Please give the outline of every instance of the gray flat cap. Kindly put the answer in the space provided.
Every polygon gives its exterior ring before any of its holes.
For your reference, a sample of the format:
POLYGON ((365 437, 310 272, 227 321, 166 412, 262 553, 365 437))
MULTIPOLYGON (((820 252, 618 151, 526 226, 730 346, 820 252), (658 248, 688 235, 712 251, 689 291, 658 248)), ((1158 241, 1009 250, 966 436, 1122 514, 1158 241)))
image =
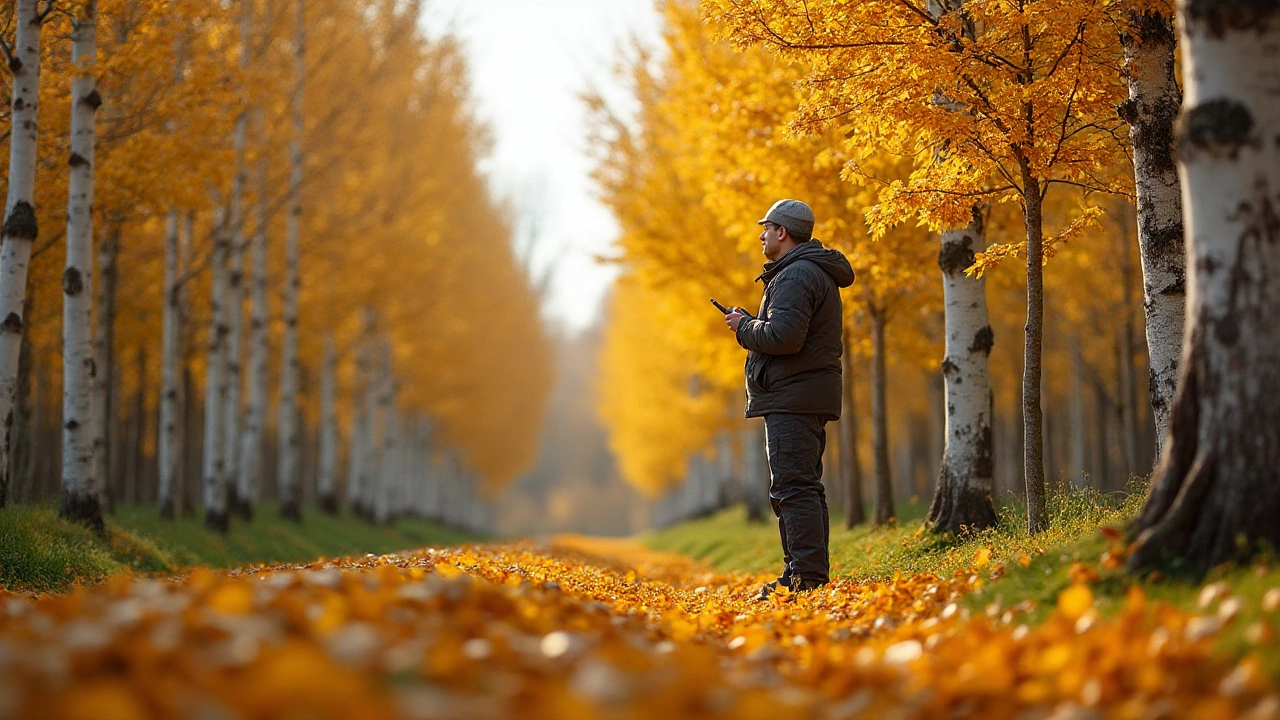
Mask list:
POLYGON ((811 208, 804 202, 791 199, 783 199, 774 203, 758 224, 769 222, 786 228, 791 236, 811 237, 815 222, 815 217, 811 208))

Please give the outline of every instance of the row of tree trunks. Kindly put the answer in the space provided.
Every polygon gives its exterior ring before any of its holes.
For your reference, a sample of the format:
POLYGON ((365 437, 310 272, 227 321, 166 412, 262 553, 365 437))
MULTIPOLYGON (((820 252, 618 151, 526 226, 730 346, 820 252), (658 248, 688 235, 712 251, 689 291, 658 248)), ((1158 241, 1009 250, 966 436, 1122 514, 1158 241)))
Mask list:
POLYGON ((1201 572, 1225 562, 1245 559, 1264 548, 1280 547, 1280 432, 1280 322, 1280 206, 1280 67, 1270 59, 1280 41, 1280 7, 1274 2, 1227 4, 1184 0, 1179 5, 1178 25, 1182 33, 1186 94, 1178 125, 1178 144, 1186 209, 1189 282, 1186 342, 1178 390, 1169 422, 1169 433, 1149 497, 1135 525, 1136 544, 1129 560, 1131 569, 1143 570, 1172 557, 1201 572))

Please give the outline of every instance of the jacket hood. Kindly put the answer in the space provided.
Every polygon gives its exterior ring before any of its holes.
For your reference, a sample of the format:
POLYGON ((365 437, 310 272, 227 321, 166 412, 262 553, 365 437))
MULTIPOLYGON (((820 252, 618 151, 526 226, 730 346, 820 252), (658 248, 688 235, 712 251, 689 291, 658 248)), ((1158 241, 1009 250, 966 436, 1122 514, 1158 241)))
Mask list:
POLYGON ((838 250, 826 248, 817 240, 810 240, 796 246, 782 257, 775 261, 766 262, 763 267, 764 271, 756 280, 763 280, 766 284, 784 268, 800 260, 809 260, 825 271, 835 282, 839 288, 849 287, 854 281, 854 272, 846 257, 838 250))

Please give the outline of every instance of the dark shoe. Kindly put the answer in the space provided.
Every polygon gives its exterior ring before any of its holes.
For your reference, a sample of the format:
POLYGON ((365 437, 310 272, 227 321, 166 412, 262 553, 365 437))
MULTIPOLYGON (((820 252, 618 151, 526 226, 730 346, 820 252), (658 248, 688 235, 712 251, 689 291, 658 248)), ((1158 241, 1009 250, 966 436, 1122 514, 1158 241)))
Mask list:
POLYGON ((779 586, 779 581, 771 581, 762 586, 757 597, 757 601, 767 601, 777 590, 779 586))
POLYGON ((813 581, 801 579, 792 583, 791 589, 793 593, 805 592, 823 587, 828 583, 824 581, 813 581))

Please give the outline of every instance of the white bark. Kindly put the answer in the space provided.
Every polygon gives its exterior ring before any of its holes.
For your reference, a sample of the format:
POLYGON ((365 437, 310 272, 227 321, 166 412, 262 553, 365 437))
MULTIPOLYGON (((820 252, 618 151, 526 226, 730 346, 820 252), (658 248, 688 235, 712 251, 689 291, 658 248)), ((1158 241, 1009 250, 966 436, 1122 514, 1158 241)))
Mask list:
POLYGON ((319 455, 318 462, 318 491, 321 507, 328 512, 336 514, 338 507, 336 492, 337 457, 338 449, 338 432, 335 396, 336 376, 336 355, 332 336, 327 336, 325 343, 321 382, 319 455))
POLYGON ((223 435, 224 427, 223 408, 226 402, 227 388, 225 371, 227 330, 225 316, 228 291, 228 267, 229 239, 223 210, 217 209, 215 213, 211 268, 212 272, 209 333, 206 365, 205 408, 203 448, 203 498, 206 526, 224 533, 228 528, 226 468, 223 435))
POLYGON ((67 248, 63 283, 63 397, 62 516, 102 532, 103 525, 94 457, 93 381, 95 373, 92 314, 93 221, 95 117, 102 100, 97 92, 93 67, 96 57, 96 0, 89 0, 74 25, 72 36, 72 64, 76 71, 72 84, 70 175, 66 240, 67 248))
POLYGON ((267 189, 265 160, 259 160, 258 169, 257 218, 251 248, 251 314, 249 338, 248 374, 248 393, 241 443, 237 489, 240 512, 251 516, 259 498, 263 468, 263 456, 268 387, 267 241, 267 189))
POLYGON ((989 379, 989 355, 994 339, 988 317, 984 279, 967 277, 964 271, 973 264, 975 252, 985 247, 984 229, 977 209, 968 227, 942 233, 939 265, 943 273, 945 336, 945 354, 941 365, 945 386, 945 442, 935 496, 928 521, 938 530, 958 533, 962 527, 980 529, 994 525, 997 520, 993 500, 993 463, 992 396, 989 379))
POLYGON ((1219 3, 1185 0, 1179 3, 1179 24, 1183 40, 1186 93, 1178 128, 1179 157, 1187 231, 1188 266, 1187 325, 1177 398, 1172 411, 1169 434, 1147 503, 1137 521, 1138 541, 1129 561, 1132 568, 1146 568, 1172 555, 1199 572, 1280 544, 1280 463, 1280 322, 1280 192, 1280 65, 1273 61, 1280 49, 1280 8, 1274 3, 1219 3))
POLYGON ((304 0, 296 0, 295 85, 292 101, 293 135, 290 150, 291 166, 289 192, 289 205, 286 233, 287 251, 284 305, 284 324, 280 400, 280 414, 278 426, 279 458, 279 479, 283 498, 296 505, 300 500, 300 447, 298 409, 298 359, 297 338, 299 274, 299 240, 301 212, 301 191, 303 167, 302 140, 304 129, 302 110, 303 92, 305 84, 305 27, 304 0))
MULTIPOLYGON (((247 172, 245 157, 250 110, 246 106, 236 118, 233 142, 235 173, 232 180, 230 203, 230 260, 226 314, 227 328, 225 379, 227 388, 222 421, 224 425, 222 436, 226 479, 234 502, 231 511, 245 516, 244 502, 238 495, 241 406, 243 343, 243 288, 244 258, 246 249, 244 200, 247 172)), ((252 0, 240 0, 240 68, 242 72, 249 68, 253 9, 252 0)))
POLYGON ((39 234, 33 196, 36 176, 41 29, 43 22, 39 14, 37 0, 17 0, 15 37, 10 64, 12 75, 10 154, 7 178, 8 187, 0 253, 0 325, 0 435, 0 508, 6 504, 10 479, 10 443, 22 337, 25 330, 24 304, 32 244, 39 234))
POLYGON ((180 358, 182 326, 181 289, 179 282, 179 213, 175 210, 169 212, 166 228, 164 274, 165 301, 162 312, 162 332, 161 387, 157 444, 158 466, 158 499, 161 517, 168 519, 176 517, 178 502, 175 495, 181 457, 178 451, 180 439, 179 427, 182 415, 181 398, 180 358))
POLYGON ((376 491, 373 497, 374 519, 379 522, 387 522, 390 518, 396 479, 396 456, 399 430, 395 405, 396 386, 391 356, 390 342, 385 340, 379 344, 378 352, 379 360, 378 365, 379 369, 377 399, 377 415, 381 436, 378 452, 376 491))
POLYGON ((1130 99, 1120 107, 1121 115, 1129 123, 1135 173, 1138 230, 1144 285, 1144 306, 1150 369, 1149 396, 1155 419, 1158 457, 1168 431, 1168 420, 1176 388, 1185 318, 1185 259, 1182 196, 1173 154, 1172 127, 1182 97, 1175 76, 1175 37, 1170 20, 1154 12, 1133 13, 1133 31, 1122 36, 1130 99))
POLYGON ((371 308, 365 307, 363 311, 363 327, 358 351, 356 377, 352 392, 352 424, 347 493, 348 504, 358 514, 370 514, 371 508, 367 502, 373 469, 374 416, 376 408, 376 388, 374 362, 375 358, 376 326, 375 316, 371 308))

